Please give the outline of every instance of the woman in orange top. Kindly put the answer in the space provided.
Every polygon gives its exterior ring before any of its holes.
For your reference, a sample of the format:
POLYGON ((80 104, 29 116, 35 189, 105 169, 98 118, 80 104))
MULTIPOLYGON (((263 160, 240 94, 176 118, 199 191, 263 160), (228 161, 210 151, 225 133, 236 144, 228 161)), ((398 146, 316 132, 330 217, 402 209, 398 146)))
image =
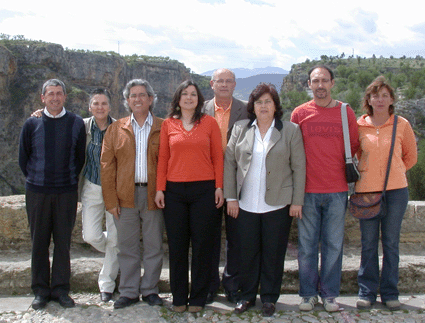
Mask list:
MULTIPOLYGON (((400 233, 402 220, 408 203, 408 195, 406 171, 415 165, 417 161, 417 150, 415 136, 409 123, 405 118, 398 116, 396 136, 385 200, 386 204, 383 213, 372 219, 360 220, 362 250, 360 267, 358 275, 359 293, 357 308, 364 309, 369 308, 375 303, 379 288, 381 300, 390 310, 400 309, 399 294, 397 287, 398 282, 399 248, 400 233), (379 280, 379 267, 378 246, 380 229, 382 234, 383 260, 381 278, 379 280)), ((375 192, 383 190, 391 142, 394 119, 394 106, 395 96, 393 88, 387 83, 384 77, 380 76, 367 87, 363 102, 363 107, 367 113, 359 118, 359 138, 361 146, 357 154, 359 161, 360 180, 356 184, 356 192, 375 192)))
POLYGON ((210 277, 207 273, 211 271, 211 255, 213 247, 213 238, 214 228, 222 223, 217 209, 223 205, 223 155, 220 130, 214 118, 201 112, 204 101, 203 97, 197 85, 192 81, 184 81, 177 89, 173 98, 171 110, 168 118, 163 122, 161 130, 157 174, 157 192, 155 200, 158 207, 164 209, 164 217, 168 239, 169 249, 170 285, 173 296, 174 312, 184 312, 188 303, 188 312, 198 312, 204 307, 209 289, 210 277), (192 245, 191 288, 189 297, 188 261, 190 241, 192 245))

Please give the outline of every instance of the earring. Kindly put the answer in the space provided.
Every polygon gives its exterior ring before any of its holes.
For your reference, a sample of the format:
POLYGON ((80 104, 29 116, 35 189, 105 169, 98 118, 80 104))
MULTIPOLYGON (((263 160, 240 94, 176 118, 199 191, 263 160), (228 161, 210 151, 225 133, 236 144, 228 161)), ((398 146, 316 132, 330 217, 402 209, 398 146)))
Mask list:
POLYGON ((180 107, 178 105, 176 108, 176 111, 180 111, 180 107))

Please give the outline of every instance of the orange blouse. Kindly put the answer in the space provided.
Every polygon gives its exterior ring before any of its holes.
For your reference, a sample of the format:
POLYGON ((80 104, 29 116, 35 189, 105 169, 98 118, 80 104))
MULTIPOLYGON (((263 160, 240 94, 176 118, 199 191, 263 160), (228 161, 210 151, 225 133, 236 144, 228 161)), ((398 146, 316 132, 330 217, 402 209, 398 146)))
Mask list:
MULTIPOLYGON (((360 148, 357 153, 357 157, 359 161, 358 167, 360 174, 360 180, 356 183, 355 192, 368 192, 383 191, 388 159, 391 143, 394 115, 392 115, 382 126, 376 127, 366 122, 367 115, 363 115, 358 119, 360 148)), ((406 171, 413 167, 417 161, 417 149, 415 136, 411 126, 405 118, 398 116, 396 137, 388 182, 387 186, 387 190, 403 188, 408 186, 406 175, 406 171)))
POLYGON ((165 191, 167 181, 176 182, 189 182, 198 181, 215 180, 216 188, 223 188, 223 155, 220 130, 216 121, 213 117, 204 114, 197 125, 196 123, 190 131, 185 130, 180 119, 173 118, 169 118, 164 121, 161 128, 159 154, 157 172, 157 190, 165 191))

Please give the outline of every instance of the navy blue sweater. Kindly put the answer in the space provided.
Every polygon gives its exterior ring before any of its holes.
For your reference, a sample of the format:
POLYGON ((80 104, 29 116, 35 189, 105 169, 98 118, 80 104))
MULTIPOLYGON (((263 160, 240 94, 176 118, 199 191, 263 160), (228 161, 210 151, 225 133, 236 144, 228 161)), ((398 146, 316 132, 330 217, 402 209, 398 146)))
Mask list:
POLYGON ((78 189, 78 177, 84 164, 85 158, 86 135, 84 123, 81 117, 67 111, 63 117, 59 118, 50 118, 43 113, 41 118, 30 117, 24 124, 20 137, 19 156, 19 164, 22 171, 26 177, 26 189, 32 191, 42 193, 61 193, 73 191, 78 189))

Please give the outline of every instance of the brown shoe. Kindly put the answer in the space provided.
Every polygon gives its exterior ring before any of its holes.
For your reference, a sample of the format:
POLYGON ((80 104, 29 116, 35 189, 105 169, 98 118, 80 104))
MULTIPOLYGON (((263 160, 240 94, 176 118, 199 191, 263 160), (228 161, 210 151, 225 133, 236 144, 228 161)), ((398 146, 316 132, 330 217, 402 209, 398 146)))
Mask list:
POLYGON ((188 312, 192 313, 196 313, 201 311, 204 308, 201 306, 193 306, 189 305, 188 308, 188 312))
POLYGON ((182 305, 180 306, 174 306, 172 307, 172 311, 176 312, 177 313, 182 313, 186 311, 186 305, 182 305))

